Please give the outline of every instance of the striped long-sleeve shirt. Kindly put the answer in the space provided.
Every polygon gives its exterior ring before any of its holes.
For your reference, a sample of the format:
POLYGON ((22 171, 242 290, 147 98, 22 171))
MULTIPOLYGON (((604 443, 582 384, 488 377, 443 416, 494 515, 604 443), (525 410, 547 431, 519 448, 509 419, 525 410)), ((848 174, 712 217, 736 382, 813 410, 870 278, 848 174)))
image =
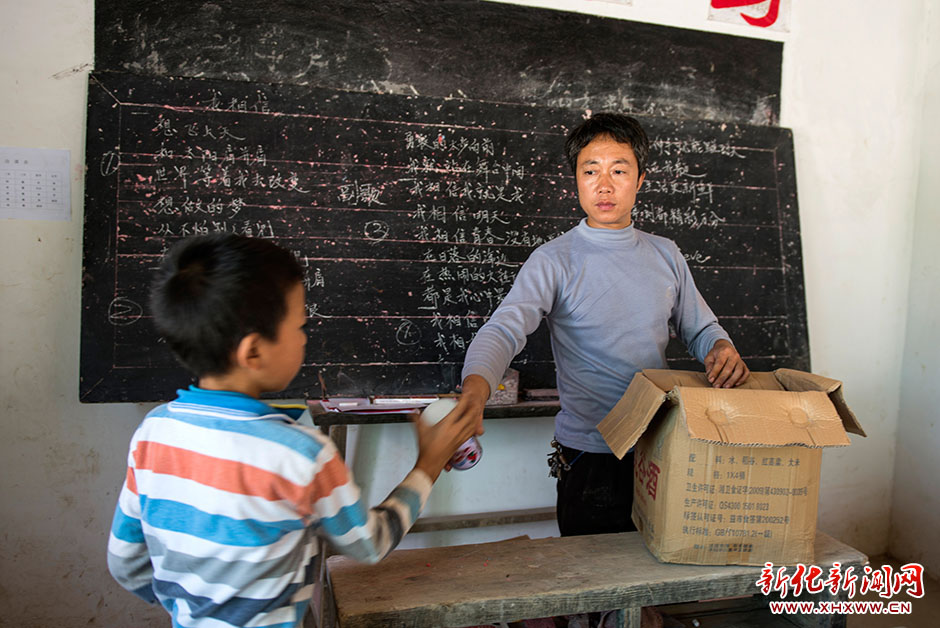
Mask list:
POLYGON ((338 552, 366 562, 376 562, 392 550, 417 518, 431 490, 431 478, 416 469, 377 507, 370 510, 361 501, 360 492, 333 443, 315 428, 303 426, 259 400, 237 393, 209 391, 193 387, 180 391, 177 399, 150 412, 137 430, 130 444, 127 475, 117 503, 108 546, 108 569, 120 584, 149 602, 158 601, 170 612, 174 627, 220 628, 257 626, 291 628, 299 625, 313 592, 317 551, 317 534, 327 539, 338 552))

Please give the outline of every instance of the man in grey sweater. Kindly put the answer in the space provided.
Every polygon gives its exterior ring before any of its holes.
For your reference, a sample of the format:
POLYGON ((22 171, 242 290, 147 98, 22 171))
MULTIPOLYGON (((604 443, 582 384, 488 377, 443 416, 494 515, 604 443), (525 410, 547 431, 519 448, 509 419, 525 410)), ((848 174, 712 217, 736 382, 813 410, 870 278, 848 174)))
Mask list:
POLYGON ((671 325, 694 357, 704 363, 709 381, 716 387, 733 387, 745 381, 749 372, 730 339, 697 290, 685 259, 673 241, 637 230, 632 224, 631 214, 636 194, 643 182, 649 151, 649 139, 636 119, 622 114, 600 113, 584 121, 568 135, 565 150, 577 182, 579 201, 586 216, 575 228, 536 249, 521 268, 508 295, 473 339, 465 358, 461 399, 455 412, 476 414, 481 434, 483 407, 512 359, 524 348, 527 336, 546 318, 551 336, 561 408, 555 420, 556 464, 559 469, 557 515, 561 535, 590 534, 634 530, 631 519, 633 472, 633 452, 618 461, 595 428, 624 393, 636 372, 648 368, 667 368, 665 353, 671 325))

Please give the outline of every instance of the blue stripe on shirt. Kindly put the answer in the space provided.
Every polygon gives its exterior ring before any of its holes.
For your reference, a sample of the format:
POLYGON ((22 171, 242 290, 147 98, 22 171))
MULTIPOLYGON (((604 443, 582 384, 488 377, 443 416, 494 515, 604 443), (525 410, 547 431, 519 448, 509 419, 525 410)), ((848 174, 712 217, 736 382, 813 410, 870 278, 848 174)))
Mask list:
MULTIPOLYGON (((296 583, 289 585, 274 598, 265 598, 261 599, 237 597, 224 600, 224 607, 218 604, 209 597, 193 595, 178 583, 154 579, 154 589, 161 599, 174 599, 174 606, 172 613, 174 625, 183 625, 178 623, 178 611, 175 600, 184 599, 189 607, 190 615, 194 618, 210 618, 226 622, 234 626, 243 626, 257 615, 274 611, 284 607, 297 607, 289 601, 299 587, 296 583)), ((285 623, 266 624, 264 628, 275 628, 280 627, 293 628, 297 625, 295 621, 285 623)))
POLYGON ((123 512, 119 504, 115 511, 112 522, 111 531, 112 535, 120 540, 130 543, 144 543, 144 536, 139 519, 129 516, 123 512))
POLYGON ((204 389, 191 385, 188 389, 177 390, 178 398, 171 403, 208 406, 214 409, 229 410, 240 415, 244 418, 252 419, 279 411, 273 409, 264 402, 240 392, 204 389))
MULTIPOLYGON (((335 515, 321 519, 319 523, 327 534, 334 536, 342 536, 354 528, 363 526, 367 523, 368 512, 360 500, 354 504, 342 507, 335 515)), ((421 496, 411 489, 400 485, 388 498, 397 500, 406 505, 410 511, 409 522, 415 521, 420 513, 421 507, 421 496)), ((401 526, 398 513, 391 509, 385 509, 394 521, 394 525, 401 526)))
POLYGON ((355 528, 364 526, 367 521, 367 513, 361 502, 358 501, 354 504, 342 507, 335 515, 321 519, 319 523, 323 528, 325 532, 331 536, 341 536, 355 528))
POLYGON ((132 591, 131 592, 145 601, 150 604, 157 602, 157 597, 156 597, 151 584, 147 584, 132 591))
POLYGON ((303 520, 291 519, 271 522, 248 519, 235 519, 227 516, 207 513, 192 506, 171 500, 153 499, 141 495, 141 507, 145 520, 151 525, 156 528, 189 534, 218 544, 248 547, 259 547, 272 544, 289 532, 305 528, 303 520))

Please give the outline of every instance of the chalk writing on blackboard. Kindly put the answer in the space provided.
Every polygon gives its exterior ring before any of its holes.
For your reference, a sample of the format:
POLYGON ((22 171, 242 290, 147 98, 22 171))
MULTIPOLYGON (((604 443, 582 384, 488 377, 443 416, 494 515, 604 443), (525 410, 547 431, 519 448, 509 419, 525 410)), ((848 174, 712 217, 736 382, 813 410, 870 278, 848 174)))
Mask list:
MULTIPOLYGON (((145 304, 152 271, 172 243, 190 235, 226 231, 273 239, 292 251, 304 267, 311 335, 304 367, 290 395, 438 393, 455 389, 465 350, 474 334, 509 291, 517 271, 532 249, 570 229, 580 218, 574 182, 560 151, 568 125, 578 123, 579 112, 470 101, 381 95, 299 87, 103 74, 91 77, 87 160, 103 164, 87 178, 83 347, 83 398, 90 400, 143 400, 164 398, 186 379, 150 325, 124 323, 150 321, 145 304)), ((779 176, 792 166, 788 134, 778 129, 645 119, 656 148, 634 217, 640 227, 679 241, 704 293, 754 369, 782 362, 799 367, 805 359, 805 319, 792 177, 779 176)), ((516 362, 525 387, 554 385, 550 346, 544 328, 534 335, 516 362)), ((670 362, 684 368, 689 358, 672 348, 670 362)))
POLYGON ((142 307, 137 303, 129 299, 121 297, 115 297, 108 306, 108 320, 113 325, 120 326, 131 325, 137 322, 141 318, 143 311, 142 307))

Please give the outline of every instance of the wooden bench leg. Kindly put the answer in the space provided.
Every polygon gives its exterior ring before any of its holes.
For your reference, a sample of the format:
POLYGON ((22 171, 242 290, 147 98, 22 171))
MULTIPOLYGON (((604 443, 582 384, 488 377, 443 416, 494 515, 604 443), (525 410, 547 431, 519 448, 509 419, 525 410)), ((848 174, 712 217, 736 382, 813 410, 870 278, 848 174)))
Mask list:
POLYGON ((338 621, 336 613, 336 608, 332 590, 333 589, 329 588, 324 590, 324 599, 322 604, 321 623, 318 628, 334 628, 338 626, 338 621))
POLYGON ((317 559, 316 574, 314 581, 314 593, 310 608, 307 613, 309 620, 305 619, 303 628, 336 628, 337 623, 334 598, 331 583, 326 565, 326 560, 331 554, 331 548, 323 539, 317 539, 319 554, 317 559))
POLYGON ((320 581, 322 588, 321 601, 318 628, 336 628, 338 623, 337 618, 335 600, 329 573, 326 567, 326 558, 329 553, 329 548, 325 542, 322 542, 323 558, 322 565, 323 567, 320 573, 320 581))
POLYGON ((641 607, 631 607, 633 608, 621 609, 616 612, 616 618, 615 625, 619 628, 641 628, 641 607))

